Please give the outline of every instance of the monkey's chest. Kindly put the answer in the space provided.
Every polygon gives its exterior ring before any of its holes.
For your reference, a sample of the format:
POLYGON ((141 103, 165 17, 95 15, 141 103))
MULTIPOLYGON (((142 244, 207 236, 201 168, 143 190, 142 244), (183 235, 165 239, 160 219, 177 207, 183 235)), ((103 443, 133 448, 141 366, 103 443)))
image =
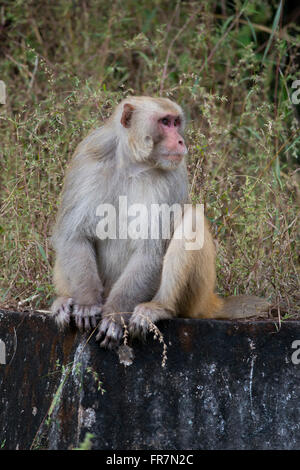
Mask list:
POLYGON ((174 217, 181 216, 182 206, 182 196, 176 193, 174 186, 171 191, 169 182, 157 181, 155 185, 150 181, 140 179, 120 181, 112 192, 113 198, 106 198, 103 210, 97 212, 101 217, 97 225, 97 254, 99 274, 111 286, 121 275, 129 264, 139 263, 143 258, 149 262, 158 264, 158 270, 165 252, 173 233, 174 217))

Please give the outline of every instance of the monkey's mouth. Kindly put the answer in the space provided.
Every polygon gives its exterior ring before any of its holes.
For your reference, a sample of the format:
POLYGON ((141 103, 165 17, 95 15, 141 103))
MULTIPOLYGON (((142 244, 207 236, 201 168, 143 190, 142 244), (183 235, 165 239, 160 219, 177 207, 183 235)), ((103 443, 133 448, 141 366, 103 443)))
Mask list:
POLYGON ((182 160, 183 156, 182 154, 170 154, 165 156, 165 159, 177 162, 180 162, 182 160))

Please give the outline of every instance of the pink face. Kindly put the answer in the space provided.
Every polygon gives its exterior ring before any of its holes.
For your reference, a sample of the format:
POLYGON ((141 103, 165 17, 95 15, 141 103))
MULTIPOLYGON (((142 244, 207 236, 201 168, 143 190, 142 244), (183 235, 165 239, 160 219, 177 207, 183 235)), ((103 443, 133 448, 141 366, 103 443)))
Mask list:
POLYGON ((163 147, 165 150, 165 159, 173 161, 180 161, 186 153, 187 151, 183 137, 180 135, 179 131, 181 123, 179 116, 167 115, 159 119, 158 123, 159 131, 163 138, 162 141, 163 147))

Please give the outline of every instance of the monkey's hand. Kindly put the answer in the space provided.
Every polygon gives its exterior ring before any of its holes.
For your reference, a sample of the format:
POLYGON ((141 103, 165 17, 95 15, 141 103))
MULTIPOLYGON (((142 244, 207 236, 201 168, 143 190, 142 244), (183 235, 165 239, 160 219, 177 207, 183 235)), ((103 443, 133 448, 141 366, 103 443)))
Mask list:
POLYGON ((71 315, 74 319, 77 327, 80 331, 88 331, 97 327, 98 324, 101 317, 102 309, 102 304, 85 305, 81 305, 74 303, 73 308, 71 315))
POLYGON ((103 312, 102 319, 98 331, 96 338, 97 341, 101 341, 99 346, 110 349, 114 349, 118 347, 123 336, 123 331, 128 323, 130 315, 129 313, 120 313, 112 312, 114 313, 109 313, 103 312))
POLYGON ((96 327, 100 319, 102 307, 101 304, 97 305, 81 305, 75 304, 73 299, 68 297, 58 297, 53 303, 51 308, 52 314, 57 324, 61 328, 63 328, 70 324, 71 318, 74 318, 76 326, 82 331, 91 329, 96 327))
POLYGON ((51 309, 52 315, 57 325, 62 329, 70 323, 70 318, 72 310, 73 303, 73 299, 68 297, 58 297, 53 303, 51 307, 51 309))
POLYGON ((174 314, 171 310, 169 310, 157 302, 152 302, 142 303, 136 306, 130 319, 129 324, 129 332, 131 336, 136 337, 145 337, 150 330, 155 334, 157 327, 155 327, 155 323, 160 320, 173 318, 174 314))

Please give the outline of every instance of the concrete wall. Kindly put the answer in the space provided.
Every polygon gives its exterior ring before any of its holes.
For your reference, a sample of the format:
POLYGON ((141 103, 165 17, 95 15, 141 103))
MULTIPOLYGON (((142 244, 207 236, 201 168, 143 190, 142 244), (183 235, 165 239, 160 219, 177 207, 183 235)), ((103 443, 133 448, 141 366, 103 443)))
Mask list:
POLYGON ((3 341, 6 349, 6 364, 0 364, 0 449, 27 449, 31 448, 72 449, 82 442, 87 432, 93 433, 93 449, 151 449, 155 450, 232 449, 300 449, 300 365, 292 363, 293 342, 300 339, 300 322, 285 321, 280 327, 274 322, 237 322, 177 319, 163 322, 159 326, 167 346, 167 364, 162 368, 163 343, 152 339, 143 344, 135 342, 133 348, 135 356, 132 365, 124 367, 116 353, 101 350, 93 338, 71 331, 59 333, 52 320, 41 314, 24 315, 0 311, 0 336, 3 362, 3 341))

